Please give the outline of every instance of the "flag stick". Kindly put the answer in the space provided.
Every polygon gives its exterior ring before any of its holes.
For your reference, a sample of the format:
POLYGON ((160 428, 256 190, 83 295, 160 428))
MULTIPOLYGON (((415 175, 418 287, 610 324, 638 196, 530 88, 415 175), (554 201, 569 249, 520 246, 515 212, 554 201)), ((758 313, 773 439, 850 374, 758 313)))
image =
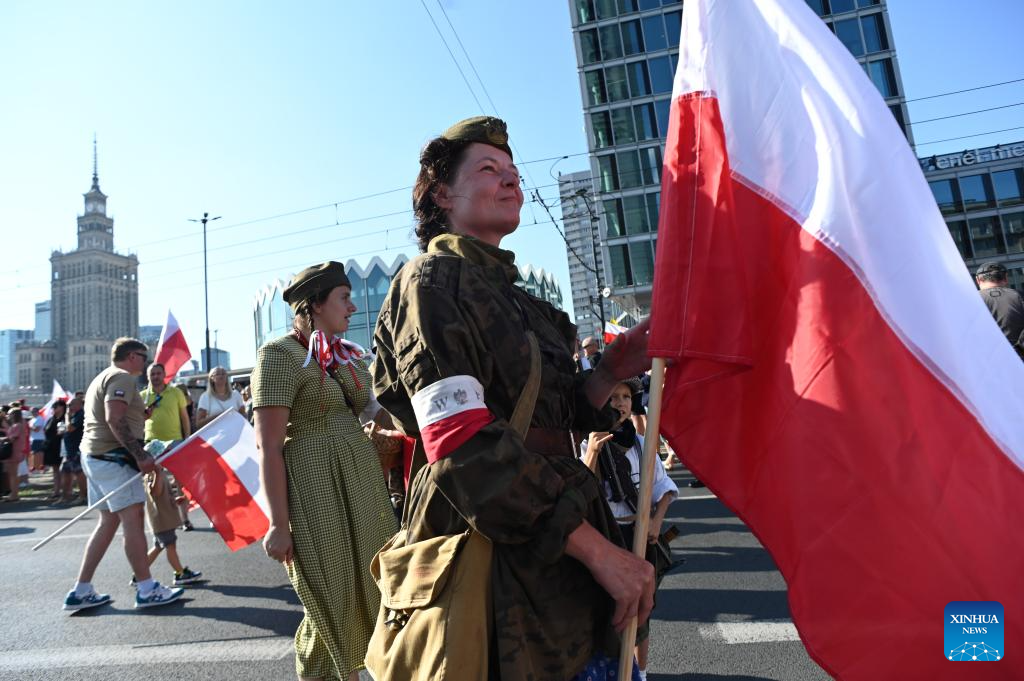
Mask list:
MULTIPOLYGON (((37 550, 65 531, 72 525, 103 503, 112 496, 141 477, 140 471, 84 510, 70 521, 32 547, 33 551, 37 550)), ((158 465, 184 445, 191 441, 199 432, 217 421, 231 410, 224 412, 208 424, 191 435, 176 445, 164 451, 153 462, 158 465)))
MULTIPOLYGON (((652 364, 650 396, 640 475, 640 489, 635 523, 632 552, 643 559, 646 553, 654 472, 654 465, 658 458, 657 454, 659 442, 660 415, 666 362, 665 358, 655 358, 652 364)), ((632 667, 638 624, 637 616, 630 619, 622 637, 619 662, 619 679, 625 681, 631 678, 632 667)))

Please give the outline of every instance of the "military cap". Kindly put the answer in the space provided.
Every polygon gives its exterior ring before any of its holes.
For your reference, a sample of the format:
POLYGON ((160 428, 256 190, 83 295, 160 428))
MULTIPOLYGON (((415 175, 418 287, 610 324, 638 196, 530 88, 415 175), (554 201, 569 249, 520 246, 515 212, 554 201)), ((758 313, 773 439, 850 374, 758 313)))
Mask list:
POLYGON ((976 273, 977 276, 988 275, 995 275, 997 278, 1001 275, 1007 275, 1007 269, 1002 263, 994 261, 984 262, 977 270, 976 273))
POLYGON ((328 291, 339 286, 352 286, 341 263, 334 261, 330 261, 305 268, 294 276, 283 292, 283 299, 294 308, 300 303, 324 291, 328 291))
POLYGON ((499 118, 488 116, 476 116, 459 121, 447 129, 440 137, 453 141, 461 141, 477 142, 493 146, 506 152, 512 158, 513 154, 508 142, 507 124, 499 118))

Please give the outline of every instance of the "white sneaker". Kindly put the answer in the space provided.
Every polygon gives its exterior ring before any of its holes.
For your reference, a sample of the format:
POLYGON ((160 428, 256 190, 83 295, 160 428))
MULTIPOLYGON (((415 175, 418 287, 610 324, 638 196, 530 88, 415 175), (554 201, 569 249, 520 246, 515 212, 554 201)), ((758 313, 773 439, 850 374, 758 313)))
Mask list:
POLYGON ((141 591, 137 592, 135 600, 135 608, 140 608, 153 607, 168 604, 174 602, 182 596, 184 592, 184 588, 177 588, 173 589, 162 586, 159 582, 155 582, 153 589, 144 596, 142 595, 141 591))

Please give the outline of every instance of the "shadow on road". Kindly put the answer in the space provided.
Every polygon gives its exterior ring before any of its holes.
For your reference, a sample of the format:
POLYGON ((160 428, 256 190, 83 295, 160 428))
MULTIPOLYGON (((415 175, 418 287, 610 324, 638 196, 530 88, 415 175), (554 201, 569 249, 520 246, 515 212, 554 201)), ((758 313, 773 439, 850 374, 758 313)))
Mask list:
POLYGON ((673 543, 673 553, 686 558, 685 572, 701 573, 712 572, 771 572, 777 569, 769 554, 763 549, 759 547, 690 547, 673 543))
POLYGON ((29 526, 25 526, 17 526, 2 528, 0 528, 0 537, 17 535, 22 534, 30 534, 34 532, 36 528, 29 526))
POLYGON ((299 599, 293 588, 289 585, 280 585, 272 587, 260 586, 235 585, 209 584, 205 583, 200 584, 204 590, 214 591, 229 597, 252 598, 262 598, 281 601, 294 605, 300 605, 299 599))
POLYGON ((787 593, 783 590, 747 590, 737 591, 687 588, 677 589, 663 587, 658 591, 654 619, 672 621, 718 622, 723 614, 736 615, 747 615, 754 621, 785 619, 790 617, 787 600, 787 593))

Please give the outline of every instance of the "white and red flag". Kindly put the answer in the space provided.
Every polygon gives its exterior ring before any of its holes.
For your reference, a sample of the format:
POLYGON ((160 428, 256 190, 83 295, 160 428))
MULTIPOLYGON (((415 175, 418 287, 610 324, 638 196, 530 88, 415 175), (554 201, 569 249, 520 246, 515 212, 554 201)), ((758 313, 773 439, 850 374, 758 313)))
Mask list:
POLYGON ((167 319, 163 328, 153 361, 163 365, 166 373, 165 382, 170 383, 177 371, 191 359, 192 354, 188 347, 184 336, 173 314, 168 310, 167 319))
POLYGON ((67 392, 56 379, 54 379, 50 399, 40 410, 40 415, 45 419, 49 418, 50 411, 54 404, 59 401, 68 402, 73 398, 72 394, 67 392))
POLYGON ((605 322, 603 334, 603 341, 606 346, 612 343, 617 336, 628 330, 626 327, 617 324, 615 320, 605 322))
MULTIPOLYGON (((1024 509, 1024 367, 982 304, 902 131, 865 72, 803 0, 686 0, 665 157, 649 354, 676 360, 667 371, 661 427, 678 455, 745 522, 771 554, 788 584, 790 612, 809 654, 834 677, 847 680, 964 678, 943 650, 943 611, 949 601, 1000 601, 1006 610, 1006 649, 1024 649, 1024 614, 1024 546, 1019 529, 1024 509)), ((970 678, 1010 678, 1021 669, 1009 659, 971 669, 970 678)))
POLYGON ((198 503, 231 550, 236 551, 262 538, 269 529, 269 506, 260 481, 258 456, 254 431, 248 421, 235 410, 229 410, 196 432, 160 461, 160 465, 170 471, 192 499, 198 503))

